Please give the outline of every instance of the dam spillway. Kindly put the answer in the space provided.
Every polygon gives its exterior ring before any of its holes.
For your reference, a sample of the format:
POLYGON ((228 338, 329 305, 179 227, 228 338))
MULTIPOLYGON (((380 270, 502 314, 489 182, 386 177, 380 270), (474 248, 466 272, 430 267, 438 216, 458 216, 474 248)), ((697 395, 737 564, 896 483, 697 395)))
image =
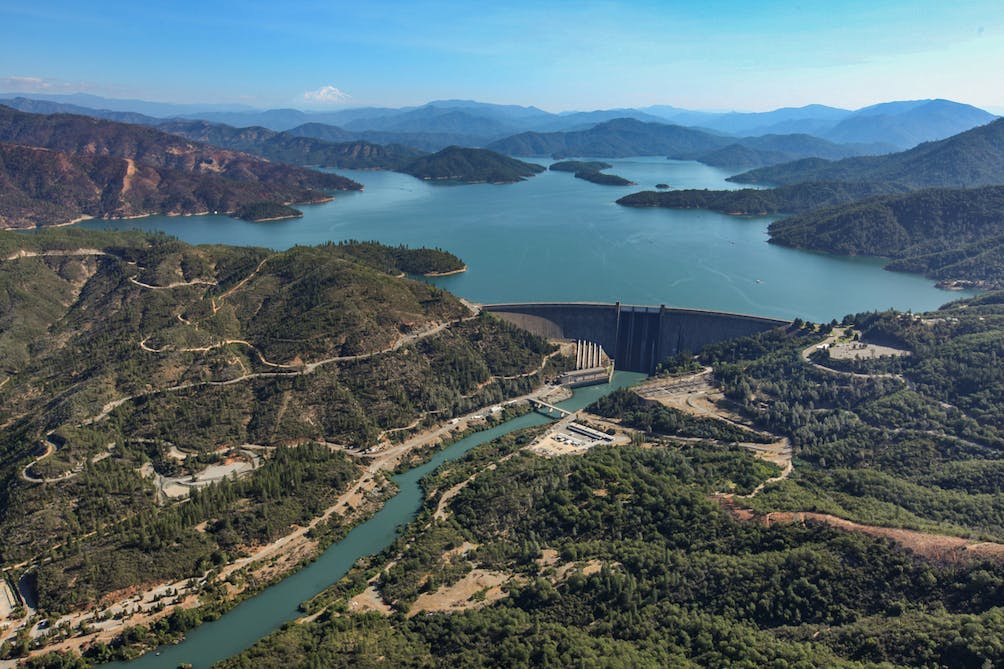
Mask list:
POLYGON ((681 352, 695 353, 707 345, 729 339, 751 335, 771 329, 789 325, 788 321, 763 317, 731 313, 666 307, 601 303, 513 303, 482 305, 484 310, 538 335, 553 339, 587 340, 599 344, 614 360, 616 369, 651 374, 659 363, 681 352))

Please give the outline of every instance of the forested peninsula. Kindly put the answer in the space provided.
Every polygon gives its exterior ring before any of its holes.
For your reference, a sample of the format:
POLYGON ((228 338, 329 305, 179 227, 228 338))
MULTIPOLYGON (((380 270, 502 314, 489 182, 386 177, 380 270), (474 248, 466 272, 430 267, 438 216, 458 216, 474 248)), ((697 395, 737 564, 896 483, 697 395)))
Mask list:
POLYGON ((817 183, 805 183, 769 189, 712 190, 696 189, 639 192, 617 199, 617 204, 630 207, 659 207, 679 209, 704 209, 730 214, 753 215, 769 215, 781 213, 800 213, 820 207, 851 203, 870 196, 906 192, 906 188, 888 184, 821 182, 817 183))
POLYGON ((887 269, 920 273, 942 281, 947 286, 1004 287, 1004 185, 970 190, 934 189, 905 194, 873 198, 843 206, 819 209, 770 224, 771 243, 848 255, 877 255, 893 258, 887 269))

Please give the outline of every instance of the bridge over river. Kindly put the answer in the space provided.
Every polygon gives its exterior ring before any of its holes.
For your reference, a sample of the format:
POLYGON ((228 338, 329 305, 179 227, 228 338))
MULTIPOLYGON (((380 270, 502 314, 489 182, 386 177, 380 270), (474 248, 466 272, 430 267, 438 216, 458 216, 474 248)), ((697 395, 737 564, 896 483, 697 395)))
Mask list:
POLYGON ((651 374, 658 363, 681 352, 695 352, 707 345, 728 339, 750 335, 790 324, 785 320, 733 313, 654 306, 579 302, 575 303, 520 303, 483 305, 483 309, 541 336, 554 339, 580 339, 598 343, 614 359, 616 369, 651 374))

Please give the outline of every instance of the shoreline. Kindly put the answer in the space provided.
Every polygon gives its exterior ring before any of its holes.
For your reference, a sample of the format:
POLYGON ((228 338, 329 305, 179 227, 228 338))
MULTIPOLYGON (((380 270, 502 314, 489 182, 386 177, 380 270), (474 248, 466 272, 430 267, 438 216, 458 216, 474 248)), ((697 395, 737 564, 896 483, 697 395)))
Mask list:
POLYGON ((468 266, 465 264, 463 267, 453 270, 442 272, 429 272, 422 275, 429 278, 449 276, 463 273, 468 270, 468 266))
POLYGON ((255 219, 245 219, 237 217, 233 217, 250 223, 259 223, 298 219, 303 217, 303 213, 301 212, 297 215, 289 215, 255 219))
POLYGON ((65 227, 73 225, 88 220, 93 220, 95 217, 88 215, 82 215, 82 216, 66 222, 55 224, 48 226, 36 226, 39 227, 65 227))
MULTIPOLYGON (((229 216, 235 219, 253 223, 280 220, 298 219, 303 217, 303 212, 298 216, 287 216, 249 221, 234 216, 234 211, 212 211, 206 210, 195 212, 155 212, 125 216, 103 217, 88 215, 83 215, 68 221, 43 225, 35 225, 33 229, 57 228, 71 226, 84 221, 91 220, 114 222, 140 219, 158 216, 175 217, 185 217, 219 215, 229 216)), ((298 206, 323 204, 336 200, 335 196, 326 194, 323 198, 298 202, 292 202, 287 206, 298 206)), ((363 189, 356 189, 348 192, 357 192, 363 189)), ((19 228, 3 228, 13 230, 19 228)))

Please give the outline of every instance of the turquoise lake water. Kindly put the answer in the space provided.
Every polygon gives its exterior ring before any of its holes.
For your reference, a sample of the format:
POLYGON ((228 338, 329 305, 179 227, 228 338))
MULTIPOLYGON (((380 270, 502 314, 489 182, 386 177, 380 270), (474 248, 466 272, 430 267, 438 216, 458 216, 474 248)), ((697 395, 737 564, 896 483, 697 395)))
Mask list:
MULTIPOLYGON (((337 171, 364 184, 365 192, 339 194, 332 203, 303 207, 303 219, 254 224, 223 216, 155 217, 115 223, 91 220, 80 227, 161 230, 192 243, 227 243, 284 249, 294 245, 353 239, 444 248, 457 254, 470 266, 467 273, 433 280, 458 295, 482 303, 521 301, 603 301, 699 308, 820 321, 870 309, 926 310, 966 294, 937 290, 927 278, 883 271, 881 259, 841 258, 768 245, 766 228, 773 218, 732 217, 705 211, 623 208, 613 202, 620 196, 666 182, 675 188, 730 188, 729 172, 690 162, 638 157, 613 161, 611 172, 639 183, 632 187, 605 187, 574 178, 571 174, 547 172, 517 184, 452 186, 426 183, 402 174, 372 171, 337 171)), ((439 465, 507 432, 547 421, 533 413, 458 442, 422 466, 394 478, 401 490, 375 515, 327 550, 316 562, 246 602, 216 621, 193 630, 185 641, 125 665, 133 669, 172 667, 187 662, 202 668, 238 652, 299 614, 296 606, 339 579, 358 558, 378 552, 392 542, 399 526, 412 518, 421 505, 420 478, 439 465)), ((617 372, 613 384, 580 389, 563 407, 577 409, 616 387, 636 382, 642 375, 617 372)))
POLYGON ((613 203, 621 196, 665 182, 674 188, 735 188, 726 179, 730 172, 687 161, 671 161, 655 157, 607 160, 615 166, 608 171, 637 182, 639 186, 617 187, 595 185, 566 173, 546 172, 520 183, 505 185, 441 185, 390 172, 337 170, 365 185, 364 192, 338 194, 333 202, 303 207, 303 219, 252 224, 225 216, 155 217, 112 223, 91 220, 81 227, 161 230, 193 243, 227 243, 284 249, 294 245, 353 239, 444 248, 457 254, 470 266, 467 273, 436 279, 436 283, 458 295, 482 303, 524 301, 604 301, 710 309, 777 317, 825 321, 855 312, 887 308, 927 310, 967 294, 937 290, 930 279, 884 271, 881 259, 836 257, 767 244, 768 217, 736 217, 699 210, 631 209, 613 203))

